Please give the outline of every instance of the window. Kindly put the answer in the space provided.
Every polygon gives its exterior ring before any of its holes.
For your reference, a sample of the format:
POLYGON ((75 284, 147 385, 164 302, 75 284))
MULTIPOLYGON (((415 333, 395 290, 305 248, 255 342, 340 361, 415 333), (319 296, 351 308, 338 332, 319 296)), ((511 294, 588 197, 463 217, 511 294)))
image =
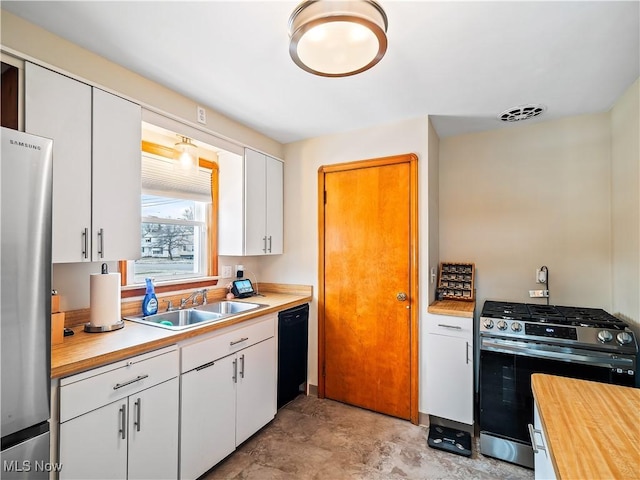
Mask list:
POLYGON ((207 276, 207 260, 208 256, 207 245, 207 211, 210 207, 209 203, 166 196, 153 195, 142 193, 142 222, 141 226, 142 258, 134 262, 133 275, 133 283, 138 284, 143 283, 146 277, 150 277, 157 281, 164 281, 207 276), (144 247, 150 243, 152 248, 144 247))
MULTIPOLYGON (((188 174, 176 167, 175 153, 172 148, 154 142, 142 141, 142 166, 141 231, 140 236, 141 258, 134 261, 120 262, 120 268, 127 285, 143 285, 145 278, 150 277, 157 283, 194 280, 201 281, 217 274, 217 195, 218 167, 215 161, 200 156, 199 167, 195 173, 188 174)), ((217 158, 214 148, 199 143, 198 155, 217 158)), ((168 135, 166 144, 174 139, 168 135)), ((147 126, 143 121, 143 132, 147 126)))

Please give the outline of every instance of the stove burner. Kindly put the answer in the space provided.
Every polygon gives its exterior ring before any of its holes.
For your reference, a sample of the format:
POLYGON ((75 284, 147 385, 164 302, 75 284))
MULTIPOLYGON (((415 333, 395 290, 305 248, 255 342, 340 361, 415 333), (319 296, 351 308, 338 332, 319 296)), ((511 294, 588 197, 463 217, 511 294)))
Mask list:
POLYGON ((604 310, 595 308, 514 303, 487 300, 484 304, 481 316, 498 319, 525 321, 528 322, 597 328, 606 328, 623 331, 627 326, 626 324, 604 310))

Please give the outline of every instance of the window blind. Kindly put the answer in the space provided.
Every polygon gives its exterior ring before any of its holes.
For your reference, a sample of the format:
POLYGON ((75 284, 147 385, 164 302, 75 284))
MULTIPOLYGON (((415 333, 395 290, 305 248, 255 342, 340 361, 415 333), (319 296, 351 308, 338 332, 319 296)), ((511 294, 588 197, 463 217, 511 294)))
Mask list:
POLYGON ((211 170, 200 167, 192 174, 188 174, 179 168, 177 161, 146 153, 143 153, 141 171, 143 193, 210 203, 212 194, 211 189, 211 170))

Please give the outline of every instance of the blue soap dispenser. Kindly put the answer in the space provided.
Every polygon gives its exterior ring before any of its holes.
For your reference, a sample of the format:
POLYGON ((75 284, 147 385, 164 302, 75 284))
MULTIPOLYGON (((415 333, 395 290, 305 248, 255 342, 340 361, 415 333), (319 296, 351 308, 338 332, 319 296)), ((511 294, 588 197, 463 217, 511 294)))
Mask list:
POLYGON ((158 311, 158 301, 154 290, 154 286, 151 278, 146 278, 146 292, 142 304, 142 311, 144 316, 155 315, 158 311))

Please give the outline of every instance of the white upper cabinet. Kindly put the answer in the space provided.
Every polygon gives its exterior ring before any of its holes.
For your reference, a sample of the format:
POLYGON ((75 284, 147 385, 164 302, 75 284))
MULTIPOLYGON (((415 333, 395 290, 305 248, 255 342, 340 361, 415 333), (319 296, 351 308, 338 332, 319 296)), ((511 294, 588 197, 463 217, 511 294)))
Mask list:
POLYGON ((90 256, 89 250, 91 213, 91 117, 92 87, 27 62, 25 66, 25 132, 54 139, 53 158, 53 227, 52 234, 53 263, 88 261, 90 256))
POLYGON ((134 259, 140 257, 140 171, 141 111, 140 106, 121 98, 28 62, 25 67, 25 130, 30 133, 53 139, 53 218, 52 251, 54 263, 134 259))
POLYGON ((244 161, 238 161, 237 156, 219 157, 220 167, 220 194, 219 255, 266 255, 283 253, 283 165, 281 161, 250 149, 245 149, 244 161))
POLYGON ((94 260, 110 260, 135 259, 140 257, 141 233, 141 211, 140 207, 141 189, 141 111, 140 106, 98 89, 93 89, 93 172, 92 185, 93 215, 92 220, 93 230, 92 253, 94 260))

